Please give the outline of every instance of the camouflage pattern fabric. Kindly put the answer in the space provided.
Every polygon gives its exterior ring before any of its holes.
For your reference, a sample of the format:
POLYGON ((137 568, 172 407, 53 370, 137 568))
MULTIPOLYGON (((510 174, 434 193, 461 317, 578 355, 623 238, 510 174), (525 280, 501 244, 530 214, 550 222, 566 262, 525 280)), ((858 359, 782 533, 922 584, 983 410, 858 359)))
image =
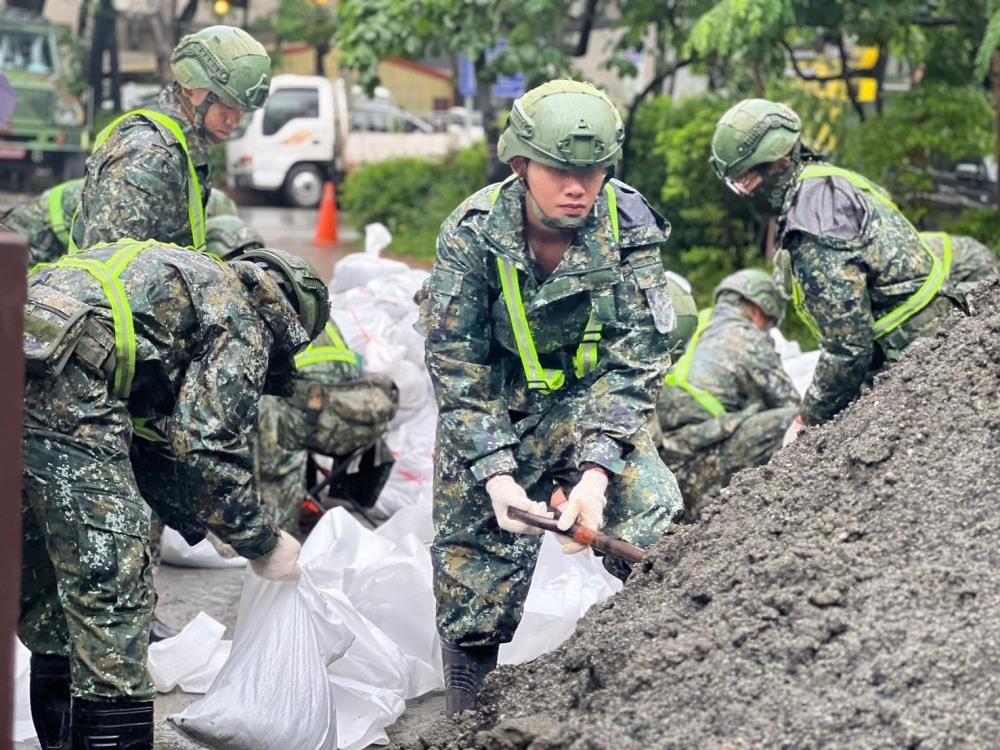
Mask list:
MULTIPOLYGON (((602 194, 556 271, 545 279, 528 255, 523 238, 524 187, 518 180, 506 183, 494 205, 492 185, 469 197, 444 223, 438 240, 437 257, 420 310, 421 326, 426 332, 426 359, 439 407, 434 490, 435 540, 432 547, 440 637, 467 647, 509 641, 520 618, 540 539, 500 531, 482 481, 497 473, 510 472, 534 500, 548 500, 555 481, 570 487, 586 464, 599 464, 611 473, 606 514, 607 530, 645 548, 655 543, 682 509, 677 483, 659 459, 645 426, 654 412, 656 395, 669 362, 666 317, 672 316, 659 247, 667 238, 670 226, 631 188, 615 180, 621 231, 619 244, 614 243, 606 196, 602 194), (543 366, 567 369, 567 385, 548 396, 528 389, 503 298, 496 261, 498 255, 518 268, 527 319, 543 366), (603 327, 596 369, 578 381, 568 361, 577 348, 592 308, 603 327)), ((609 569, 624 578, 628 568, 606 558, 609 569)))
POLYGON ((807 424, 817 424, 830 419, 858 395, 860 389, 880 369, 897 360, 908 345, 919 336, 931 334, 945 315, 956 307, 948 288, 923 310, 887 336, 875 341, 872 334, 875 321, 903 303, 921 287, 931 270, 932 262, 912 225, 902 215, 863 193, 840 176, 793 182, 786 195, 779 223, 779 252, 774 261, 779 268, 790 263, 791 271, 804 290, 805 307, 815 320, 821 334, 821 353, 813 381, 803 399, 801 413, 807 424))
POLYGON ((726 414, 714 418, 688 393, 679 388, 663 386, 657 405, 657 415, 663 437, 659 453, 677 478, 684 499, 686 519, 695 520, 701 507, 729 483, 732 476, 742 468, 764 464, 780 446, 783 434, 797 413, 799 398, 791 379, 783 368, 770 335, 755 326, 738 294, 722 291, 713 312, 711 322, 698 342, 687 380, 713 396, 726 408, 726 414))
MULTIPOLYGON (((952 247, 952 261, 949 279, 953 284, 975 284, 984 280, 1000 277, 1000 259, 990 248, 971 237, 960 235, 951 235, 952 247)), ((944 244, 939 236, 932 234, 926 238, 929 246, 939 258, 943 256, 944 244)))
MULTIPOLYGON (((50 189, 28 203, 9 209, 0 219, 0 226, 25 237, 29 245, 29 268, 39 262, 53 262, 68 252, 68 247, 53 231, 49 208, 50 189)), ((62 197, 62 211, 66 220, 67 232, 71 224, 74 230, 74 238, 78 245, 83 239, 83 223, 79 220, 73 225, 72 218, 79 204, 83 186, 83 180, 72 180, 66 184, 62 197)))
MULTIPOLYGON (((79 219, 84 231, 82 247, 89 247, 99 242, 115 242, 122 238, 149 239, 185 246, 193 245, 187 202, 189 177, 186 157, 181 147, 170 132, 142 117, 134 117, 122 123, 101 148, 88 158, 79 219)), ((173 118, 182 129, 201 185, 203 206, 207 200, 211 183, 211 165, 206 141, 192 126, 180 103, 175 84, 163 90, 151 108, 173 118)))
MULTIPOLYGON (((256 467, 262 503, 269 511, 273 522, 279 527, 291 533, 298 532, 299 507, 306 495, 306 467, 308 459, 304 436, 300 434, 290 434, 289 426, 298 412, 289 399, 265 396, 260 403, 256 449, 256 467)), ((352 363, 330 361, 310 365, 306 371, 310 380, 327 385, 334 385, 355 379, 360 375, 360 366, 352 363)), ((324 331, 313 342, 313 346, 332 346, 333 342, 324 331)), ((332 319, 331 324, 343 338, 332 319)), ((304 378, 301 372, 296 379, 300 381, 304 378)))
MULTIPOLYGON (((151 589, 148 503, 193 544, 209 528, 248 559, 267 554, 277 542, 277 530, 259 507, 254 480, 250 430, 273 358, 280 355, 273 331, 261 318, 259 297, 268 286, 274 299, 285 299, 267 273, 247 263, 238 270, 182 248, 153 246, 140 253, 120 276, 134 313, 137 359, 135 382, 127 402, 112 396, 106 363, 94 360, 91 327, 76 334, 73 352, 55 375, 45 376, 29 371, 25 389, 24 460, 25 562, 19 635, 32 652, 71 655, 74 695, 91 699, 152 700, 154 690, 145 672, 146 647, 155 596, 151 589), (132 417, 159 417, 166 443, 132 442, 132 417), (240 274, 253 274, 257 288, 251 292, 240 274), (136 479, 159 490, 142 496, 136 479)), ((86 320, 107 334, 112 328, 109 306, 97 281, 86 272, 56 265, 31 275, 25 327, 29 337, 47 330, 33 303, 60 299, 59 293, 93 306, 86 320)), ((114 245, 87 250, 81 257, 107 260, 119 248, 114 245)), ((291 306, 284 302, 288 320, 296 319, 291 306)))

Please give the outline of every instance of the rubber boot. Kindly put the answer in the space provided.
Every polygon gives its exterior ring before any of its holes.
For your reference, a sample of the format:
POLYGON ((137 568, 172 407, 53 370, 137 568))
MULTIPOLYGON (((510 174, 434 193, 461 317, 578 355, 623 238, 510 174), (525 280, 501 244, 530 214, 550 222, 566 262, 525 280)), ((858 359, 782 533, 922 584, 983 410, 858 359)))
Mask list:
POLYGON ((30 661, 30 699, 32 719, 42 750, 70 750, 70 689, 71 679, 69 657, 32 653, 30 661))
POLYGON ((72 750, 153 750, 154 724, 154 702, 110 701, 93 701, 74 699, 72 707, 72 750))
POLYGON ((461 647, 453 643, 442 641, 442 652, 446 693, 446 714, 451 715, 476 708, 478 696, 485 676, 496 668, 499 645, 461 647))
POLYGON ((167 625, 157 617, 155 615, 150 627, 150 643, 158 642, 177 635, 179 631, 167 625))

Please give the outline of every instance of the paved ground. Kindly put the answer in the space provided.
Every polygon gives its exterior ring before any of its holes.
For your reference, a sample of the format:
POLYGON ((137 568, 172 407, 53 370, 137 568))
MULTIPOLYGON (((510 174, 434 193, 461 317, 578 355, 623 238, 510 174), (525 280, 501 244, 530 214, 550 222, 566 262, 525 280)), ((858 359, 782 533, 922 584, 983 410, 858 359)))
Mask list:
MULTIPOLYGON (((181 627, 203 610, 227 626, 226 638, 231 638, 236 619, 244 571, 231 569, 211 570, 178 568, 165 565, 157 572, 157 588, 160 598, 157 614, 171 626, 181 627)), ((317 247, 312 244, 317 214, 316 210, 294 209, 265 205, 241 206, 240 215, 255 226, 269 245, 294 252, 310 261, 325 280, 329 280, 336 262, 348 253, 362 248, 361 234, 350 226, 340 225, 340 243, 334 247, 317 247)), ((166 717, 181 710, 198 697, 177 691, 159 696, 156 702, 156 748, 166 750, 188 750, 204 747, 176 731, 166 717)), ((443 694, 436 693, 414 701, 390 732, 391 738, 405 745, 420 729, 439 717, 443 709, 443 694)), ((30 200, 32 196, 23 192, 4 192, 0 189, 0 210, 30 200)))

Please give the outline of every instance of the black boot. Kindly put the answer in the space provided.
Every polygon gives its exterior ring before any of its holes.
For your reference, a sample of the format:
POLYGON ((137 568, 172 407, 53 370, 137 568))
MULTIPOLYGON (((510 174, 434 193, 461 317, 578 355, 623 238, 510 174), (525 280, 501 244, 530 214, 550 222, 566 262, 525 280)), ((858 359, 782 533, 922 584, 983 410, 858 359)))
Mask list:
POLYGON ((155 615, 150 627, 150 643, 158 642, 177 635, 179 631, 165 624, 155 615))
POLYGON ((71 681, 69 657, 32 653, 30 661, 30 699, 32 719, 42 750, 70 750, 70 687, 71 681))
POLYGON ((154 702, 110 701, 93 701, 74 699, 72 709, 72 750, 153 750, 154 724, 154 702))
POLYGON ((499 645, 463 647, 442 640, 442 651, 446 693, 446 711, 448 716, 476 708, 478 695, 485 677, 496 668, 499 645))

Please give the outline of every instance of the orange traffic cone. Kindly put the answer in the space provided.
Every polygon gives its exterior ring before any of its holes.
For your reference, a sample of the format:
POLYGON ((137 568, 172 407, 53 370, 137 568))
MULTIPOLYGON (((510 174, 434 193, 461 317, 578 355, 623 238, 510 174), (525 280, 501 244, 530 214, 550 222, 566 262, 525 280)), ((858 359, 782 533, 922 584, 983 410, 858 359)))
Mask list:
POLYGON ((324 192, 320 205, 319 214, 313 244, 317 246, 335 246, 338 241, 338 218, 334 182, 326 182, 324 192))

